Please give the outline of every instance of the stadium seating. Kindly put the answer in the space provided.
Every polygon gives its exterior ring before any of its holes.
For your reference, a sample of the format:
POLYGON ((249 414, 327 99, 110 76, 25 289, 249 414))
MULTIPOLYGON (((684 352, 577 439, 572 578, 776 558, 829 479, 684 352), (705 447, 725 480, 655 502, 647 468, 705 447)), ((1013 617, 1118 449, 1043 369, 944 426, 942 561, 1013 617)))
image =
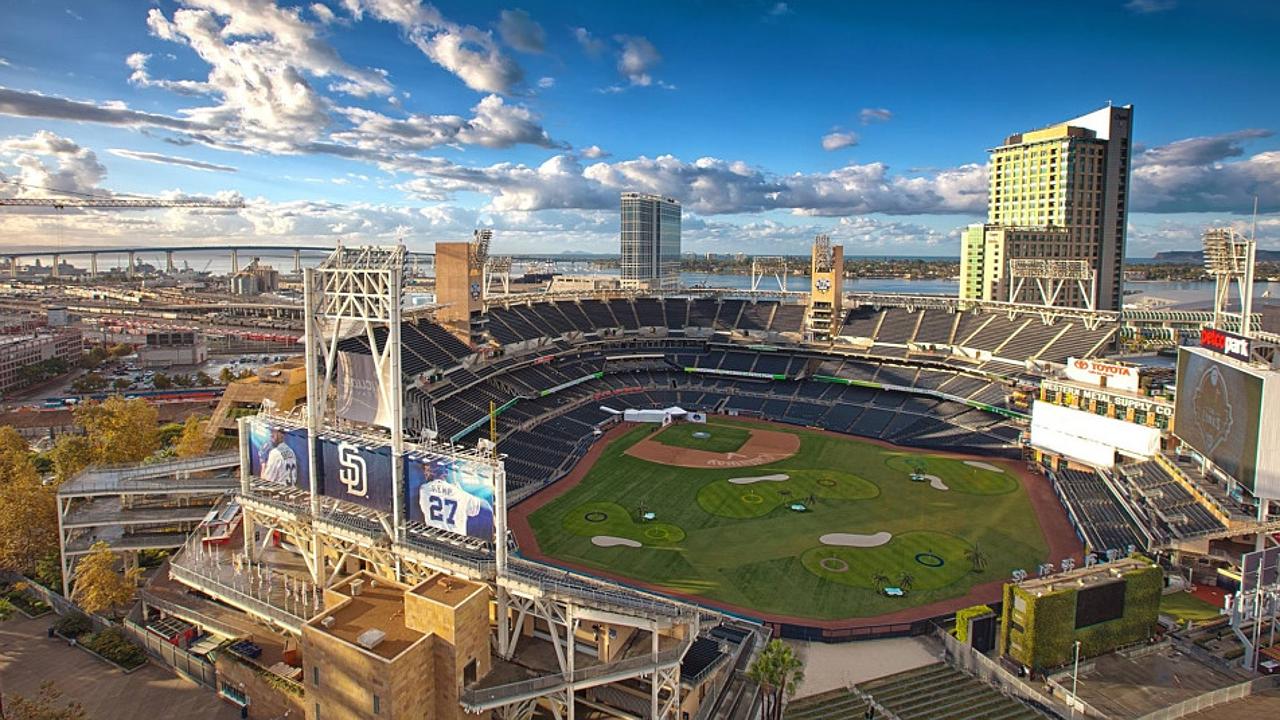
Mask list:
POLYGON ((1056 492, 1066 508, 1070 517, 1091 551, 1100 552, 1110 549, 1124 551, 1129 547, 1146 548, 1149 543, 1123 502, 1109 487, 1105 479, 1096 473, 1067 469, 1049 473, 1056 492))

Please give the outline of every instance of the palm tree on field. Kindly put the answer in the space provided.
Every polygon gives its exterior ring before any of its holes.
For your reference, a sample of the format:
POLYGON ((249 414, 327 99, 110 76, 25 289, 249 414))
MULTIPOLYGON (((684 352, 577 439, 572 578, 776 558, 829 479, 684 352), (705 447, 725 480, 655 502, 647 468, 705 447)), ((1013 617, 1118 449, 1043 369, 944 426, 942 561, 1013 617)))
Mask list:
POLYGON ((965 558, 971 562, 973 572, 979 573, 987 568, 989 561, 989 557, 977 544, 965 551, 965 558))
POLYGON ((883 571, 879 571, 873 575, 871 579, 876 588, 877 592, 883 592, 884 588, 888 586, 891 580, 883 571))
POLYGON ((904 592, 909 591, 914 580, 914 576, 905 570, 900 575, 898 579, 898 585, 904 592))
POLYGON ((780 640, 774 639, 764 648, 748 670, 748 677, 760 686, 764 694, 765 703, 764 716, 765 720, 781 720, 784 699, 793 696, 804 678, 803 661, 794 654, 791 648, 780 640))

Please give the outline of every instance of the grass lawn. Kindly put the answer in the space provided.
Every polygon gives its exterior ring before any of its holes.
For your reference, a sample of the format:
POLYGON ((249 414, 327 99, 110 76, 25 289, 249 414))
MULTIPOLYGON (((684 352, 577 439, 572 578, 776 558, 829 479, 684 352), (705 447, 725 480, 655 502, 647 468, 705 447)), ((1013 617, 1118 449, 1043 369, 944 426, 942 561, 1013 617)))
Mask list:
MULTIPOLYGON (((798 454, 780 462, 745 468, 690 469, 651 463, 623 454, 651 430, 639 427, 608 446, 581 484, 531 514, 530 522, 544 554, 684 592, 764 612, 820 619, 867 617, 963 595, 975 584, 1006 579, 1014 568, 1033 570, 1049 554, 1031 505, 1015 476, 920 452, 885 448, 853 438, 838 438, 805 430, 740 420, 720 420, 710 426, 714 440, 753 426, 792 432, 802 438, 798 454), (872 537, 884 531, 893 537, 872 548, 824 544, 818 538, 833 533, 872 537), (875 580, 898 586, 906 575, 912 590, 903 599, 878 594, 875 580), (943 481, 949 491, 909 479, 914 462, 943 481), (623 538, 643 545, 600 547, 591 542, 597 534, 623 538), (978 547, 988 559, 985 569, 974 573, 971 552, 978 547), (640 507, 656 515, 652 522, 640 519, 640 507), (808 506, 804 513, 789 509, 797 501, 808 506), (751 479, 784 474, 786 479, 751 479)), ((701 426, 679 424, 661 432, 691 431, 701 426)))
POLYGON ((1161 614, 1170 616, 1180 623, 1191 621, 1201 622, 1214 619, 1220 616, 1218 607, 1187 592, 1176 592, 1162 595, 1159 610, 1161 614))
POLYGON ((653 438, 658 442, 670 446, 703 450, 720 453, 735 452, 749 439, 749 430, 743 427, 722 423, 709 423, 703 424, 682 423, 671 425, 657 433, 653 438), (709 433, 710 437, 705 438, 695 437, 693 433, 709 433))

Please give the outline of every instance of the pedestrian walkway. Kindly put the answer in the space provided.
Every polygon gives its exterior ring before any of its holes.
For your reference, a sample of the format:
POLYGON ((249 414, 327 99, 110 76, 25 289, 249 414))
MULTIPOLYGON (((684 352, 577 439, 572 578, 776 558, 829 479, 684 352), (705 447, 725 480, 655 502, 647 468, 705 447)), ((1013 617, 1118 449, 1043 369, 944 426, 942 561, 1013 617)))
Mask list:
POLYGON ((7 696, 14 693, 33 698, 43 681, 53 680, 63 695, 64 700, 80 702, 92 720, 135 720, 139 718, 182 718, 186 720, 231 720, 239 717, 239 711, 216 697, 213 692, 182 679, 151 663, 128 675, 61 640, 49 640, 46 630, 55 617, 49 615, 32 621, 16 613, 12 619, 0 623, 0 687, 7 696))

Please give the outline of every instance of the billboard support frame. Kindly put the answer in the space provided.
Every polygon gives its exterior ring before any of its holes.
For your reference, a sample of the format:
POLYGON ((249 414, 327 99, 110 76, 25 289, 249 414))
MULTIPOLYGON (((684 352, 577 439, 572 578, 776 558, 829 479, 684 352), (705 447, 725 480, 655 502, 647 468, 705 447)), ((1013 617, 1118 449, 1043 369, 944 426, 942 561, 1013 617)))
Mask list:
MULTIPOLYGON (((326 428, 326 417, 330 411, 330 391, 337 367, 338 344, 350 330, 362 332, 370 347, 381 404, 390 409, 391 472, 393 493, 392 522, 396 541, 403 540, 406 523, 403 499, 404 489, 403 381, 400 356, 403 292, 406 252, 404 245, 347 248, 340 245, 325 261, 304 273, 305 352, 308 401, 307 420, 310 467, 319 468, 318 437, 326 428), (380 344, 375 330, 381 325, 388 330, 380 344)), ((310 479, 311 512, 318 517, 320 510, 319 473, 313 472, 310 479)), ((316 546, 314 561, 318 573, 321 566, 316 546)))

